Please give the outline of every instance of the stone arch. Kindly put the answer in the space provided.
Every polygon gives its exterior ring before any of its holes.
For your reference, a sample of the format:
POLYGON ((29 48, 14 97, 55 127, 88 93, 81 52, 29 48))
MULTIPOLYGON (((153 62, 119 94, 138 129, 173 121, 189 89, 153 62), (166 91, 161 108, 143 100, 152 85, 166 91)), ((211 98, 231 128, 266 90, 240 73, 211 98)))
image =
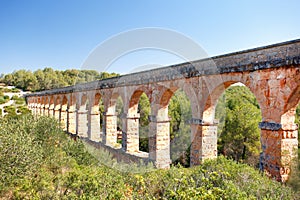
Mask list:
POLYGON ((149 94, 150 93, 149 91, 144 89, 145 88, 137 88, 130 96, 128 108, 128 114, 131 113, 137 113, 138 108, 138 104, 140 100, 141 95, 142 95, 144 92, 149 100, 150 102, 150 98, 151 98, 149 94))
POLYGON ((69 106, 69 102, 68 98, 66 94, 65 94, 62 96, 61 107, 63 110, 67 110, 69 106))
MULTIPOLYGON (((108 90, 104 91, 105 95, 103 97, 104 108, 104 112, 103 117, 104 117, 103 130, 103 134, 102 141, 107 145, 112 147, 117 148, 120 146, 117 142, 118 134, 118 128, 116 127, 120 126, 121 131, 123 130, 123 126, 121 116, 122 113, 117 113, 116 111, 118 98, 122 100, 123 107, 125 105, 124 102, 124 94, 122 94, 118 89, 114 89, 112 90, 108 90)), ((122 134, 122 138, 124 138, 122 132, 118 135, 122 134)))
POLYGON ((95 141, 102 141, 103 133, 102 129, 103 127, 103 115, 104 109, 101 92, 99 91, 93 91, 89 93, 89 100, 90 104, 88 114, 88 125, 89 123, 88 130, 88 135, 90 140, 95 141))
POLYGON ((223 93, 224 93, 226 89, 234 84, 242 83, 245 87, 247 87, 255 97, 258 103, 260 108, 263 109, 264 107, 264 100, 263 96, 259 93, 261 91, 256 87, 260 87, 254 83, 252 82, 254 81, 250 81, 251 77, 256 76, 258 75, 256 74, 246 74, 248 75, 240 76, 235 76, 233 77, 229 75, 223 75, 222 80, 224 81, 218 84, 217 84, 209 90, 203 91, 206 95, 203 102, 204 107, 203 108, 203 113, 202 117, 203 121, 209 123, 213 123, 214 118, 215 114, 215 109, 218 102, 218 100, 223 93))
POLYGON ((69 94, 68 105, 68 109, 75 110, 77 109, 78 102, 78 98, 76 93, 71 93, 69 94))
POLYGON ((44 96, 44 100, 45 106, 44 105, 45 109, 44 114, 47 116, 49 116, 49 109, 50 103, 49 96, 44 96))
MULTIPOLYGON (((216 109, 219 99, 226 90, 226 89, 235 84, 240 84, 249 89, 254 96, 260 108, 260 116, 262 116, 262 103, 263 99, 260 94, 256 91, 257 87, 256 83, 250 82, 251 76, 248 74, 244 74, 233 77, 230 75, 223 75, 222 79, 218 82, 213 84, 213 87, 206 86, 204 82, 203 93, 204 98, 198 102, 203 105, 201 116, 199 122, 195 121, 193 125, 193 140, 191 156, 191 162, 197 163, 199 158, 200 162, 208 158, 213 158, 217 157, 217 149, 218 127, 218 122, 215 118, 216 113, 216 109), (200 154, 194 153, 192 152, 196 152, 199 150, 200 154), (197 140, 201 145, 197 145, 197 140)), ((225 113, 225 106, 224 108, 224 115, 225 113)))
POLYGON ((107 114, 111 114, 115 115, 116 110, 115 110, 118 99, 119 98, 121 99, 124 107, 128 106, 127 105, 127 103, 124 92, 123 92, 119 89, 114 89, 109 96, 110 97, 106 97, 109 99, 106 99, 105 111, 107 114))
POLYGON ((296 109, 299 104, 300 100, 300 77, 299 75, 298 79, 294 79, 295 82, 299 81, 298 82, 297 87, 293 90, 291 91, 289 96, 284 106, 283 114, 281 117, 281 121, 279 122, 287 128, 291 128, 293 129, 295 118, 296 109))
MULTIPOLYGON (((197 115, 196 112, 199 108, 197 104, 197 100, 196 93, 193 86, 189 82, 182 81, 167 83, 164 85, 157 85, 154 87, 151 105, 150 128, 149 151, 149 158, 153 160, 159 160, 156 165, 157 167, 164 168, 168 168, 171 162, 170 155, 170 120, 168 114, 168 107, 171 99, 175 92, 181 89, 188 98, 189 98, 191 106, 191 111, 194 106, 194 110, 191 115, 197 115), (163 145, 158 141, 164 141, 163 145), (160 150, 156 150, 157 147, 160 150), (156 146, 159 145, 159 147, 156 146)), ((191 119, 187 119, 187 121, 191 119)))
POLYGON ((153 103, 151 110, 154 113, 151 115, 156 115, 157 117, 158 111, 159 109, 163 114, 164 112, 163 118, 166 119, 168 118, 166 113, 165 112, 167 111, 163 111, 160 109, 165 109, 168 107, 170 100, 173 96, 176 91, 181 90, 183 91, 185 95, 189 98, 191 104, 192 112, 192 117, 198 117, 199 115, 200 108, 199 103, 199 99, 197 96, 197 89, 194 88, 196 87, 192 85, 192 81, 180 80, 181 81, 176 81, 169 83, 171 84, 166 84, 166 86, 160 86, 162 85, 155 86, 154 90, 160 92, 156 95, 152 95, 153 103))
POLYGON ((42 117, 45 113, 45 96, 41 96, 40 109, 40 115, 42 115, 42 117))
POLYGON ((97 92, 94 97, 94 100, 93 105, 99 105, 100 99, 101 101, 101 96, 100 92, 97 92))
POLYGON ((41 103, 43 107, 45 107, 46 101, 46 96, 42 96, 42 98, 41 103))
POLYGON ((52 96, 49 96, 49 116, 54 116, 54 112, 55 100, 54 95, 50 95, 52 96))
POLYGON ((155 90, 160 91, 157 96, 155 100, 155 101, 152 102, 151 111, 152 115, 157 117, 156 118, 156 119, 161 121, 162 120, 169 120, 168 113, 168 106, 171 98, 178 88, 179 87, 172 86, 174 87, 164 87, 160 86, 160 87, 155 89, 155 90))
POLYGON ((230 158, 238 162, 242 161, 252 166, 259 166, 259 154, 263 145, 260 141, 261 136, 261 132, 259 128, 259 123, 261 123, 262 117, 262 111, 255 96, 247 86, 239 84, 235 84, 231 87, 226 89, 222 96, 219 99, 216 110, 215 117, 218 121, 218 128, 217 133, 218 139, 218 153, 230 158))
POLYGON ((60 109, 61 105, 61 102, 62 100, 60 95, 56 95, 58 96, 54 96, 54 108, 56 109, 60 109))
POLYGON ((123 119, 125 124, 126 130, 126 134, 127 140, 122 142, 131 143, 130 149, 127 144, 123 144, 123 147, 127 146, 126 147, 126 151, 131 152, 141 152, 139 151, 147 152, 149 151, 147 147, 148 146, 149 134, 149 123, 148 118, 151 113, 150 100, 149 96, 151 96, 151 90, 149 90, 149 88, 145 86, 140 86, 142 87, 135 88, 132 93, 129 97, 128 108, 127 112, 125 112, 127 115, 125 119, 123 119), (146 116, 141 116, 140 111, 139 104, 143 94, 145 94, 147 103, 148 101, 150 111, 147 115, 147 120, 146 124, 142 124, 141 117, 145 117, 146 116), (145 144, 142 147, 141 144, 145 144), (143 127, 140 125, 144 125, 143 127))
POLYGON ((37 97, 36 100, 36 115, 39 116, 41 115, 41 106, 42 108, 41 103, 41 98, 43 97, 37 97))
MULTIPOLYGON (((88 100, 87 94, 83 93, 81 96, 80 101, 80 107, 85 105, 90 102, 88 100)), ((86 107, 85 108, 86 110, 86 107)))

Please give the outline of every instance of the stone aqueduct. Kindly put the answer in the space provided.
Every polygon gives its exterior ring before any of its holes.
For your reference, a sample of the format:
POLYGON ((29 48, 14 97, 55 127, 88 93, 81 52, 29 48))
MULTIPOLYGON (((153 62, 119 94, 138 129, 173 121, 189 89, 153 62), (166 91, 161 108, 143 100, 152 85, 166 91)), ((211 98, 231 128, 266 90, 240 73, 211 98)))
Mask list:
POLYGON ((126 157, 146 157, 147 161, 152 161, 159 168, 168 168, 170 163, 170 138, 169 133, 170 121, 168 115, 168 102, 176 90, 181 89, 185 92, 191 103, 192 116, 190 120, 191 132, 191 165, 197 165, 207 158, 215 158, 217 154, 217 128, 214 118, 214 113, 218 99, 227 87, 239 81, 249 88, 256 97, 260 107, 263 121, 259 124, 261 131, 261 143, 262 149, 261 164, 264 171, 278 180, 285 181, 290 173, 291 161, 297 156, 298 142, 298 126, 294 124, 295 116, 295 111, 300 99, 300 39, 224 55, 147 71, 130 74, 108 79, 62 88, 33 93, 26 96, 28 106, 34 114, 52 116, 61 121, 62 125, 66 131, 91 141, 97 141, 103 147, 126 157), (139 154, 139 122, 138 103, 142 92, 148 96, 151 106, 151 114, 149 118, 149 154, 139 154), (124 113, 122 113, 122 147, 118 149, 113 148, 117 141, 117 131, 116 100, 120 95, 124 105, 124 113), (101 98, 104 105, 103 122, 102 130, 100 130, 100 123, 99 102, 101 98))

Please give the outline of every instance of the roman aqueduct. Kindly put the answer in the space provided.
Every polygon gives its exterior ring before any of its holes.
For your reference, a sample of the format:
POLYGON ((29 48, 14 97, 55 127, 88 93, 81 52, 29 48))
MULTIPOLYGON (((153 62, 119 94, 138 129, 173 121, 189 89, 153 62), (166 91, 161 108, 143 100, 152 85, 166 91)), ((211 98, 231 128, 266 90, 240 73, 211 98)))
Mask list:
POLYGON ((231 85, 240 82, 250 89, 255 96, 260 106, 263 121, 258 125, 261 130, 261 137, 260 141, 262 146, 261 163, 264 171, 282 181, 286 180, 290 171, 292 160, 297 156, 298 144, 298 127, 295 123, 295 111, 300 99, 300 39, 282 43, 214 57, 151 70, 121 76, 113 78, 62 88, 33 93, 26 96, 28 106, 35 115, 42 115, 53 116, 60 121, 65 131, 98 143, 104 147, 130 160, 141 157, 154 163, 157 168, 168 168, 170 164, 170 121, 168 115, 168 106, 170 98, 178 89, 182 89, 188 97, 191 103, 192 117, 189 121, 191 128, 191 165, 198 165, 205 159, 217 157, 217 127, 215 118, 215 110, 218 99, 225 89, 231 85), (151 114, 149 118, 149 153, 139 154, 139 123, 138 102, 142 93, 146 93, 151 105, 151 114), (115 109, 118 96, 122 99, 124 106, 122 117, 122 147, 116 150, 115 145, 117 141, 117 118, 115 109), (104 103, 103 126, 100 129, 100 119, 99 104, 100 100, 104 103))

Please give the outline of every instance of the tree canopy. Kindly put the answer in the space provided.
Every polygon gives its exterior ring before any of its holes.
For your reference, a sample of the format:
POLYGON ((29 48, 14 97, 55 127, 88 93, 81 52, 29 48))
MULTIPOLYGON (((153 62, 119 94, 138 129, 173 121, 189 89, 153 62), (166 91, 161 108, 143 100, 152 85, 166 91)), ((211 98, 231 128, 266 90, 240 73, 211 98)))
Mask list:
POLYGON ((77 84, 78 83, 90 82, 95 80, 99 80, 116 76, 120 75, 116 73, 101 72, 101 73, 95 70, 87 70, 69 69, 64 71, 56 70, 48 67, 46 68, 37 70, 33 72, 29 70, 17 70, 12 73, 1 76, 0 81, 6 84, 15 86, 20 89, 28 91, 39 91, 58 88, 77 84))
POLYGON ((225 92, 220 98, 218 106, 216 112, 216 118, 220 117, 220 125, 218 142, 218 146, 219 152, 226 156, 230 157, 237 161, 244 161, 249 164, 256 165, 259 159, 258 158, 260 151, 260 129, 258 128, 258 124, 261 120, 261 114, 260 109, 255 97, 247 87, 241 86, 233 86, 228 88, 225 92), (221 108, 223 105, 225 108, 225 113, 221 114, 221 108))

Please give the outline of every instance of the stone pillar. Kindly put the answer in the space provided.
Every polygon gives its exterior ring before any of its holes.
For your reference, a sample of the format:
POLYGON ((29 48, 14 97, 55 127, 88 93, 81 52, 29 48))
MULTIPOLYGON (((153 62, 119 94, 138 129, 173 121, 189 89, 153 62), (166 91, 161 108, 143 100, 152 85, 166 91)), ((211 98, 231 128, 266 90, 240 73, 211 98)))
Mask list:
POLYGON ((77 118, 76 109, 74 108, 69 108, 67 111, 67 132, 72 134, 76 134, 77 133, 76 128, 77 128, 76 121, 77 123, 77 118))
POLYGON ((192 166, 201 164, 205 159, 209 159, 216 158, 217 156, 217 124, 212 123, 204 123, 203 120, 194 118, 190 120, 192 134, 191 135, 190 165, 192 166))
POLYGON ((43 116, 45 115, 45 108, 43 104, 40 108, 40 115, 43 116))
POLYGON ((156 167, 159 168, 169 168, 171 163, 170 154, 170 120, 158 120, 156 116, 149 116, 150 125, 149 134, 149 156, 150 160, 153 160, 156 167))
POLYGON ((102 140, 106 145, 111 146, 115 145, 117 141, 117 117, 116 115, 104 113, 104 119, 103 128, 104 126, 103 133, 103 138, 102 140))
POLYGON ((77 135, 80 137, 87 138, 88 136, 88 122, 87 115, 88 111, 86 110, 78 110, 77 113, 77 135))
POLYGON ((38 116, 37 115, 37 111, 36 106, 35 104, 32 108, 32 112, 34 117, 38 116))
POLYGON ((294 124, 288 127, 283 127, 282 124, 276 123, 264 122, 260 122, 259 126, 261 130, 261 138, 262 152, 260 158, 260 169, 264 171, 268 175, 274 177, 279 181, 286 182, 290 173, 292 165, 294 161, 297 157, 298 143, 298 128, 296 124, 294 124))
POLYGON ((50 117, 54 117, 55 112, 54 108, 49 108, 48 116, 50 117))
POLYGON ((140 114, 138 113, 131 115, 131 116, 125 113, 122 115, 123 129, 125 130, 122 130, 122 149, 126 152, 131 153, 138 152, 139 150, 139 122, 140 114))
POLYGON ((59 121, 60 121, 61 111, 61 109, 59 108, 55 108, 53 112, 54 112, 54 118, 58 120, 59 121))
POLYGON ((45 107, 44 114, 45 116, 49 116, 49 107, 45 107))
POLYGON ((41 112, 40 107, 40 106, 39 104, 36 108, 36 116, 40 116, 41 114, 40 110, 41 112))
POLYGON ((88 136, 90 140, 95 141, 101 141, 102 139, 100 137, 101 130, 100 125, 100 113, 99 111, 95 111, 91 110, 88 117, 88 136))
POLYGON ((68 115, 67 110, 63 109, 61 109, 60 114, 60 118, 61 128, 65 131, 67 131, 67 125, 68 115))

